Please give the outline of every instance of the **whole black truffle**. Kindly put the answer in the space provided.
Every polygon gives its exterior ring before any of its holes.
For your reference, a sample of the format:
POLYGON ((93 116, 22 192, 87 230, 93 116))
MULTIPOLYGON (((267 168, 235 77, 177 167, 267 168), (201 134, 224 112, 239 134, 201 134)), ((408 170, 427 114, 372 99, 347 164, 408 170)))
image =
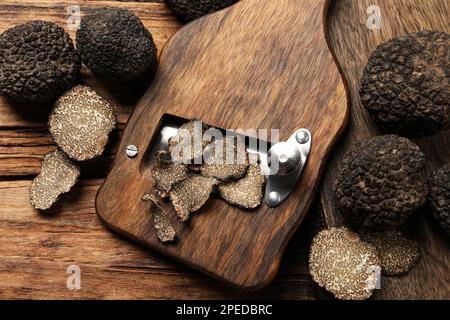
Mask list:
POLYGON ((70 37, 63 28, 51 22, 43 21, 31 21, 7 30, 0 35, 0 89, 1 93, 19 102, 51 102, 76 83, 79 77, 81 66, 81 60, 70 37))
POLYGON ((417 145, 407 139, 392 135, 385 135, 362 141, 355 144, 345 155, 340 167, 335 187, 335 199, 338 207, 354 226, 373 229, 389 229, 398 227, 425 202, 428 191, 425 173, 425 157, 417 145))
POLYGON ((398 37, 378 46, 372 54, 363 75, 360 92, 362 104, 370 113, 381 129, 387 132, 411 136, 422 136, 432 134, 450 128, 450 35, 442 32, 420 32, 398 37))
POLYGON ((96 76, 104 80, 117 81, 119 82, 134 81, 149 77, 154 73, 157 63, 157 51, 151 34, 145 27, 137 16, 128 10, 121 8, 104 8, 95 10, 93 13, 82 18, 76 37, 77 47, 84 62, 96 76))
POLYGON ((174 14, 183 22, 189 22, 210 13, 220 10, 229 6, 239 1, 240 0, 164 0, 174 14))
POLYGON ((442 227, 446 234, 450 236, 450 163, 433 172, 429 180, 430 191, 429 202, 434 216, 442 227))

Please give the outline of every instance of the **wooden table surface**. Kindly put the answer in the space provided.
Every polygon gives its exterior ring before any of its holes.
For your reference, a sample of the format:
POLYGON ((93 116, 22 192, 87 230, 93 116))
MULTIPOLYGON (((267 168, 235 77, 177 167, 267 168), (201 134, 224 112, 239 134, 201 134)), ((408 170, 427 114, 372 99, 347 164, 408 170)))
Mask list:
MULTIPOLYGON (((311 213, 292 240, 285 255, 279 274, 270 286, 260 292, 239 292, 111 232, 102 225, 95 212, 94 203, 95 195, 109 168, 124 126, 142 92, 128 88, 109 86, 97 80, 87 69, 83 68, 84 82, 116 104, 119 109, 119 125, 113 134, 105 155, 98 159, 82 165, 82 180, 72 192, 64 196, 50 212, 44 215, 34 210, 28 201, 28 188, 35 175, 39 173, 41 160, 45 154, 55 148, 46 126, 48 112, 32 105, 22 106, 11 105, 1 96, 0 103, 0 298, 65 299, 76 298, 117 299, 231 299, 235 298, 312 299, 328 297, 312 283, 308 272, 307 259, 309 241, 315 227, 315 211, 311 213), (79 266, 81 273, 81 290, 67 289, 67 268, 72 265, 79 266)), ((358 86, 357 79, 370 52, 354 53, 350 48, 362 50, 357 38, 367 38, 367 34, 357 33, 358 28, 365 28, 367 4, 379 4, 383 12, 392 13, 392 20, 401 16, 414 17, 406 20, 406 30, 421 27, 420 18, 435 10, 438 17, 431 22, 424 19, 425 27, 449 28, 448 19, 450 9, 448 0, 421 1, 417 0, 376 0, 372 1, 348 0, 336 0, 330 11, 328 35, 337 57, 341 61, 349 83, 353 114, 347 140, 362 136, 354 124, 362 122, 371 126, 366 117, 359 118, 357 92, 358 86), (416 6, 421 3, 432 3, 423 11, 416 6), (356 47, 351 47, 352 39, 356 47)), ((181 26, 161 1, 150 0, 144 1, 3 0, 0 5, 0 32, 19 23, 35 19, 50 20, 62 26, 66 26, 68 6, 79 4, 83 14, 99 6, 120 6, 133 10, 150 30, 159 49, 181 26)), ((408 277, 401 277, 385 282, 388 288, 376 294, 380 298, 450 298, 449 247, 436 231, 427 226, 421 231, 427 234, 426 256, 434 258, 423 263, 414 277, 415 281, 410 282, 408 277)), ((450 160, 448 135, 444 134, 435 139, 443 150, 432 164, 450 160)), ((325 179, 323 204, 328 214, 330 209, 329 187, 338 158, 332 160, 329 173, 325 179)), ((392 34, 392 25, 388 30, 374 31, 371 46, 392 34)), ((338 149, 338 156, 348 145, 342 142, 338 149)), ((397 32, 405 31, 400 27, 397 32)), ((74 31, 68 30, 73 37, 74 31)))

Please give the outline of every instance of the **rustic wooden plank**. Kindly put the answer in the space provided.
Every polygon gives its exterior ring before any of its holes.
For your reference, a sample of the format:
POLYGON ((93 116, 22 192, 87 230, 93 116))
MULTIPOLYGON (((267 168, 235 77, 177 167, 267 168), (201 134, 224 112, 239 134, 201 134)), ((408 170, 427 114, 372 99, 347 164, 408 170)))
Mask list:
MULTIPOLYGON (((328 31, 330 40, 340 65, 348 81, 352 110, 350 123, 346 134, 335 151, 329 164, 322 191, 322 202, 329 225, 339 225, 343 223, 342 217, 334 205, 332 191, 336 173, 344 151, 357 140, 380 134, 377 128, 361 105, 358 92, 360 80, 365 65, 373 49, 379 44, 395 36, 422 30, 441 30, 450 33, 450 25, 448 19, 450 12, 450 2, 446 0, 430 0, 426 1, 412 0, 357 0, 342 0, 333 2, 330 13, 328 31), (380 5, 382 20, 382 30, 370 30, 365 26, 368 18, 367 9, 370 5, 380 5)), ((450 246, 428 216, 426 207, 411 224, 409 230, 420 243, 423 255, 417 267, 406 276, 383 278, 383 289, 375 295, 379 298, 387 298, 450 299, 450 246)), ((427 156, 430 170, 450 160, 450 130, 435 136, 416 140, 427 156)))
MULTIPOLYGON (((41 162, 45 154, 55 149, 56 147, 47 128, 19 129, 9 128, 0 131, 0 177, 15 177, 32 176, 36 175, 40 172, 41 162)), ((97 158, 80 164, 82 172, 82 178, 97 178, 106 176, 111 166, 118 147, 118 143, 123 133, 123 129, 119 128, 111 133, 109 142, 103 155, 97 158)))
MULTIPOLYGON (((0 251, 0 277, 0 298, 80 298, 84 297, 103 298, 229 298, 238 297, 236 292, 165 258, 106 231, 101 232, 102 228, 94 214, 93 199, 97 187, 101 180, 83 180, 83 185, 77 188, 74 194, 63 198, 59 206, 65 209, 49 218, 40 215, 30 208, 14 210, 14 205, 20 201, 19 207, 28 205, 27 187, 30 181, 0 181, 0 228, 10 236, 14 236, 14 246, 1 250, 10 239, 3 236, 0 251), (82 290, 78 292, 68 291, 65 286, 67 265, 72 262, 69 257, 62 257, 62 251, 46 249, 38 250, 33 238, 35 231, 44 245, 52 233, 52 226, 59 242, 63 241, 65 246, 78 248, 69 252, 82 260, 83 255, 91 259, 92 264, 82 266, 82 290), (105 239, 99 242, 108 245, 104 252, 93 251, 89 253, 97 239, 105 239), (72 218, 67 228, 76 230, 66 236, 57 230, 66 229, 65 220, 72 218), (9 212, 8 222, 3 222, 2 212, 9 212), (29 210, 24 219, 17 218, 23 211, 29 210), (81 203, 91 196, 91 204, 81 203), (33 220, 33 228, 26 224, 29 219, 33 220), (89 237, 90 230, 99 237, 89 237), (86 195, 85 187, 93 189, 86 195), (14 252, 22 252, 15 257, 14 252), (79 229, 88 230, 84 233, 79 229)), ((438 25, 448 28, 448 1, 396 0, 389 1, 340 0, 330 13, 329 35, 345 73, 350 75, 349 80, 352 102, 352 120, 346 137, 341 140, 344 148, 336 148, 334 159, 326 181, 332 181, 335 173, 334 169, 343 151, 352 141, 345 143, 353 135, 359 138, 371 136, 377 130, 365 113, 361 111, 357 94, 359 78, 362 72, 362 67, 370 53, 369 48, 395 34, 438 25), (390 19, 383 30, 370 32, 367 38, 365 29, 366 9, 369 2, 380 6, 390 19), (446 14, 432 19, 426 18, 437 8, 446 14)), ((39 161, 51 145, 46 131, 47 113, 32 107, 19 109, 9 106, 0 96, 0 157, 11 157, 16 153, 5 149, 20 147, 20 158, 9 163, 9 167, 0 159, 0 180, 6 176, 36 174, 39 169, 39 161), (31 133, 19 133, 23 128, 31 133)), ((108 1, 71 1, 3 0, 0 4, 0 31, 29 19, 50 19, 64 26, 65 20, 65 7, 76 2, 89 6, 122 5, 135 10, 152 32, 160 50, 165 42, 180 26, 163 4, 108 1)), ((426 257, 432 257, 426 264, 423 258, 420 266, 414 270, 414 277, 383 278, 383 294, 375 293, 380 298, 449 298, 448 291, 442 290, 442 283, 450 283, 448 265, 448 252, 434 249, 435 244, 444 241, 436 227, 429 219, 425 219, 426 224, 416 224, 415 233, 419 233, 426 257), (433 290, 437 278, 441 282, 433 290)), ((310 233, 311 224, 305 224, 292 240, 282 264, 280 274, 272 285, 261 293, 241 296, 251 298, 307 298, 315 296, 314 289, 306 273, 306 249, 297 250, 308 243, 303 234, 310 233)), ((429 138, 417 141, 426 152, 432 168, 449 160, 448 133, 433 137, 433 144, 429 143, 429 138)), ((125 96, 118 91, 112 98, 119 103, 120 122, 124 123, 140 95, 125 96)), ((110 98, 109 87, 100 83, 84 68, 83 73, 87 83, 95 87, 102 94, 110 98)), ((328 217, 335 218, 331 200, 331 192, 325 192, 323 200, 328 217)), ((101 164, 92 164, 92 171, 97 172, 101 164)))
POLYGON ((0 181, 0 271, 0 298, 141 298, 163 298, 167 299, 188 298, 296 298, 301 299, 313 297, 314 291, 305 262, 305 244, 304 233, 299 233, 289 250, 289 255, 285 258, 281 272, 274 284, 262 292, 256 293, 238 292, 170 260, 111 232, 102 225, 95 213, 94 204, 95 195, 102 180, 83 180, 81 184, 61 201, 48 213, 44 215, 34 210, 28 202, 28 193, 29 181, 0 181), (81 268, 82 289, 78 291, 71 291, 66 288, 67 267, 74 264, 81 268))

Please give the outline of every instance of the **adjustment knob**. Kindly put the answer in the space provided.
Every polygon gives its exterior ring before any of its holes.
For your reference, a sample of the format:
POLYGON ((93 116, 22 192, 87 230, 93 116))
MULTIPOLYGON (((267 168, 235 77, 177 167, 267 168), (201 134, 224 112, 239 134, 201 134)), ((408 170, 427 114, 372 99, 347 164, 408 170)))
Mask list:
POLYGON ((292 143, 286 142, 281 142, 272 146, 268 154, 268 158, 270 167, 272 172, 277 175, 283 176, 287 176, 292 174, 298 170, 302 165, 302 159, 300 151, 296 145, 292 143))

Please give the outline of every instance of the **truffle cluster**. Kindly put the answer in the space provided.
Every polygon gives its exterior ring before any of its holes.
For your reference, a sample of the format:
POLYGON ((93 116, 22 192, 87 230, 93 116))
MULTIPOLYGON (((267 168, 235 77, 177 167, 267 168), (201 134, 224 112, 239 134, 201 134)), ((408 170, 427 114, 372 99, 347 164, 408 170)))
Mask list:
POLYGON ((335 187, 335 199, 339 208, 348 218, 349 222, 358 227, 377 229, 389 229, 398 227, 413 213, 421 207, 425 201, 428 193, 425 171, 425 157, 417 145, 407 139, 392 135, 385 135, 362 141, 354 145, 345 155, 339 170, 335 187))
POLYGON ((228 135, 222 138, 214 139, 205 132, 209 129, 218 130, 206 126, 200 121, 191 121, 180 127, 177 135, 169 139, 168 150, 161 150, 155 156, 152 162, 152 176, 155 182, 156 192, 160 198, 169 198, 179 220, 184 222, 188 220, 191 214, 201 209, 207 202, 216 189, 221 197, 230 204, 245 209, 256 209, 263 202, 263 191, 265 183, 265 178, 261 172, 256 155, 251 157, 251 162, 243 140, 237 136, 228 135), (229 160, 231 154, 235 156, 229 160), (197 164, 191 164, 193 160, 197 164))
POLYGON ((115 125, 115 118, 112 106, 89 88, 79 85, 66 92, 56 103, 49 122, 50 129, 53 139, 60 148, 46 155, 42 163, 41 172, 33 181, 29 190, 31 203, 37 210, 47 210, 56 202, 61 194, 68 192, 75 184, 80 174, 79 166, 70 159, 81 161, 90 159, 101 154, 108 140, 108 135, 115 125))
POLYGON ((31 21, 7 30, 0 35, 0 89, 1 93, 19 102, 49 102, 53 101, 78 81, 81 67, 81 60, 69 35, 62 28, 51 22, 43 21, 31 21))
POLYGON ((448 164, 434 171, 429 180, 430 193, 429 200, 430 206, 434 216, 442 228, 449 237, 450 235, 450 164, 448 164))
POLYGON ((96 76, 102 79, 121 82, 128 81, 132 82, 138 80, 151 76, 155 71, 157 63, 157 51, 150 33, 135 14, 128 10, 121 8, 103 8, 97 10, 93 13, 82 18, 81 23, 76 35, 77 47, 84 62, 96 76))
POLYGON ((378 46, 372 54, 366 67, 362 78, 360 93, 362 103, 383 130, 408 136, 419 136, 426 135, 450 128, 450 35, 442 32, 419 32, 395 38, 378 46))
POLYGON ((210 13, 220 10, 229 6, 239 1, 240 0, 164 0, 174 14, 183 22, 189 22, 210 13))

